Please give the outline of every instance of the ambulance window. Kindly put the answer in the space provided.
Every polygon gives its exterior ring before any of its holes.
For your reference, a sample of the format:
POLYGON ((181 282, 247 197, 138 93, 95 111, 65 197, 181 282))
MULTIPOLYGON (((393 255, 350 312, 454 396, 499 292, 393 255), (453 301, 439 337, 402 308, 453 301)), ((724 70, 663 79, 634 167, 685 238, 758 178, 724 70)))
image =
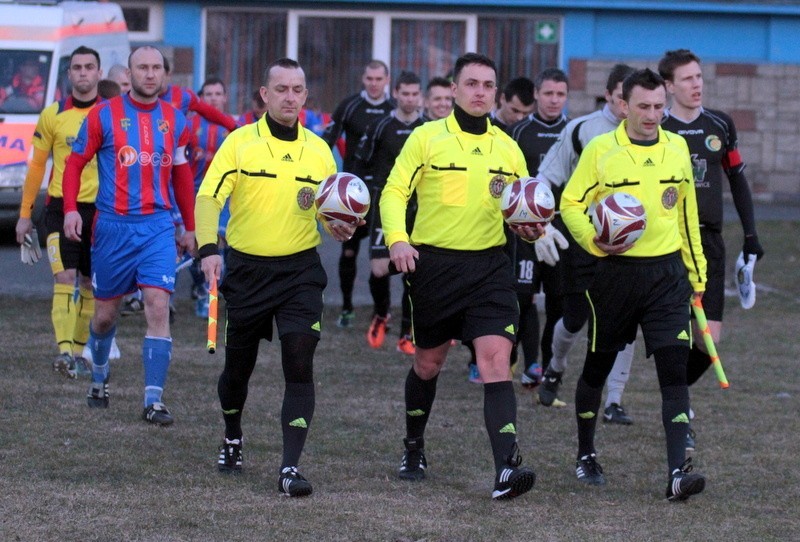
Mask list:
POLYGON ((38 114, 43 109, 52 56, 50 52, 31 50, 0 50, 0 112, 28 114, 38 114))

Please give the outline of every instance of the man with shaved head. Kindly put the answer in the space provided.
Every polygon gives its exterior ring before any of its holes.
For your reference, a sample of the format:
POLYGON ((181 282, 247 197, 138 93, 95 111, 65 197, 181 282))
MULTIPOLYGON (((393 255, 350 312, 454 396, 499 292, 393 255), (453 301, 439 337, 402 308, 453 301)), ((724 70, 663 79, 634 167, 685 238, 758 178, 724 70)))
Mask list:
POLYGON ((76 200, 81 184, 80 173, 96 157, 100 187, 96 201, 97 213, 92 239, 92 278, 96 307, 90 328, 89 346, 92 354, 92 382, 86 398, 89 408, 107 408, 109 404, 109 352, 116 330, 116 321, 123 296, 141 288, 143 295, 147 328, 142 350, 145 382, 143 420, 156 425, 171 425, 174 419, 161 400, 171 358, 172 344, 169 326, 169 297, 174 289, 177 254, 169 194, 171 182, 177 204, 184 218, 186 231, 179 240, 181 251, 194 249, 194 195, 192 174, 184 152, 190 137, 186 119, 181 112, 158 98, 165 78, 164 57, 157 48, 146 46, 135 50, 128 59, 131 91, 100 104, 91 111, 79 131, 64 172, 64 232, 69 239, 81 240, 83 219, 76 209, 76 200))

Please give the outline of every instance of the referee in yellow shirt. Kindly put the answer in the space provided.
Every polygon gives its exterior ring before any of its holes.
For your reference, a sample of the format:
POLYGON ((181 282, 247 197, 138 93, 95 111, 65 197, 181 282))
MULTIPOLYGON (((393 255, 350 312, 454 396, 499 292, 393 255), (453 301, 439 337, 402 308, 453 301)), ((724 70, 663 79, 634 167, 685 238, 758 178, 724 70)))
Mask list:
POLYGON ((95 158, 83 171, 77 209, 83 218, 82 241, 72 241, 63 234, 64 213, 63 208, 62 180, 66 159, 70 155, 72 144, 85 118, 98 99, 97 87, 102 75, 98 51, 81 45, 71 53, 67 75, 72 88, 70 95, 44 109, 37 123, 33 140, 34 153, 29 167, 24 186, 19 219, 16 226, 16 239, 21 245, 32 230, 31 212, 45 173, 48 156, 53 153, 53 172, 47 188, 46 222, 48 256, 54 277, 54 288, 51 315, 57 343, 60 353, 53 363, 53 370, 74 379, 79 371, 88 374, 92 369, 81 355, 89 337, 89 323, 94 313, 94 298, 91 281, 91 234, 95 211, 95 200, 98 188, 97 162, 95 158), (76 276, 78 280, 79 294, 75 300, 76 276))
MULTIPOLYGON (((381 217, 392 263, 399 270, 408 274, 415 356, 405 384, 406 424, 405 451, 399 472, 402 479, 415 480, 425 478, 424 432, 436 392, 437 377, 445 361, 451 338, 474 342, 479 369, 484 381, 484 416, 494 459, 496 472, 493 499, 512 498, 531 490, 536 478, 532 469, 520 466, 516 432, 516 401, 509 371, 509 358, 516 336, 519 316, 511 266, 503 250, 505 239, 499 201, 505 184, 528 174, 525 159, 516 143, 499 128, 492 126, 488 117, 496 98, 496 68, 492 59, 471 52, 456 60, 452 88, 455 102, 454 111, 446 118, 424 124, 413 131, 402 150, 389 177, 380 202, 381 217), (419 206, 411 236, 406 233, 406 206, 411 195, 416 190, 419 206)), ((541 233, 526 227, 518 233, 532 242, 541 233)))
POLYGON ((686 368, 691 344, 690 299, 692 295, 701 296, 705 289, 706 263, 701 246, 692 165, 686 142, 681 136, 661 129, 660 124, 666 104, 665 82, 656 72, 646 69, 634 72, 625 79, 622 86, 624 110, 628 117, 614 131, 598 136, 588 144, 562 195, 561 204, 562 218, 576 241, 591 254, 600 257, 595 277, 586 294, 592 313, 589 322, 589 342, 583 371, 576 388, 575 403, 578 432, 578 452, 576 472, 579 481, 591 485, 605 485, 605 477, 596 457, 594 438, 603 385, 620 350, 636 338, 637 327, 641 326, 648 356, 654 357, 662 399, 662 420, 666 437, 669 480, 666 495, 669 500, 683 500, 702 491, 705 485, 704 477, 693 472, 685 450, 689 403, 686 368), (647 212, 647 226, 642 236, 632 245, 614 246, 601 242, 587 217, 589 206, 616 192, 627 192, 639 199, 647 212))
MULTIPOLYGON (((220 290, 226 299, 225 365, 217 385, 225 426, 225 438, 218 457, 218 470, 231 473, 242 469, 242 437, 241 418, 261 338, 272 340, 274 318, 280 339, 285 388, 282 410, 283 454, 277 490, 294 498, 311 494, 312 486, 296 469, 314 413, 313 357, 320 334, 323 305, 322 294, 328 280, 315 247, 322 242, 315 217, 314 196, 319 183, 337 170, 333 157, 324 141, 298 123, 298 116, 308 96, 304 72, 296 61, 284 58, 268 66, 260 92, 268 110, 262 118, 231 133, 220 147, 200 187, 196 202, 196 232, 203 271, 207 280, 221 277, 222 259, 217 250, 218 215, 229 198, 231 215, 226 238, 230 250, 226 258, 225 278, 220 290)), ((352 236, 355 227, 338 226, 331 228, 333 237, 342 242, 352 236)))

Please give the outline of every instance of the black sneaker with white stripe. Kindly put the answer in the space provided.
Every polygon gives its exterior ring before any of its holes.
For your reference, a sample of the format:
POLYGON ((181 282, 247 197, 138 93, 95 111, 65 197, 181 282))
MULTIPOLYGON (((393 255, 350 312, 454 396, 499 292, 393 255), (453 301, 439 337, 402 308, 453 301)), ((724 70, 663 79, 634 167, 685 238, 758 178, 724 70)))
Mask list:
POLYGON ((542 378, 541 384, 539 387, 539 400, 542 405, 548 407, 552 405, 556 401, 558 392, 562 379, 563 373, 554 371, 549 367, 545 372, 542 378))
POLYGON ((218 471, 228 473, 239 473, 242 469, 243 453, 242 455, 243 442, 243 438, 237 439, 229 439, 225 438, 219 451, 218 462, 218 471))
POLYGON ((681 467, 673 471, 668 485, 666 491, 666 496, 669 501, 682 501, 688 499, 690 496, 701 493, 705 487, 705 479, 702 475, 690 472, 693 471, 692 458, 687 458, 681 467))
POLYGON ((589 485, 601 486, 606 484, 606 480, 603 474, 603 469, 597 461, 595 452, 581 457, 576 462, 576 474, 579 481, 589 485))
POLYGON ((417 438, 404 438, 404 444, 406 449, 403 455, 398 475, 402 479, 413 481, 421 480, 425 478, 425 471, 428 467, 424 453, 424 437, 417 438))
POLYGON ((87 395, 87 403, 90 408, 108 408, 109 404, 109 396, 108 379, 107 377, 103 383, 95 382, 91 382, 87 395))
POLYGON ((296 467, 286 467, 282 469, 279 479, 278 488, 283 495, 291 497, 299 497, 311 495, 312 491, 312 486, 298 471, 296 467))
POLYGON ((171 425, 174 421, 174 419, 164 404, 160 402, 156 402, 144 408, 142 415, 143 420, 154 425, 165 426, 171 425))
POLYGON ((530 491, 535 484, 536 476, 533 470, 527 467, 519 467, 522 461, 515 442, 512 453, 507 459, 507 465, 502 468, 497 474, 494 489, 492 495, 492 499, 499 500, 511 499, 530 491))

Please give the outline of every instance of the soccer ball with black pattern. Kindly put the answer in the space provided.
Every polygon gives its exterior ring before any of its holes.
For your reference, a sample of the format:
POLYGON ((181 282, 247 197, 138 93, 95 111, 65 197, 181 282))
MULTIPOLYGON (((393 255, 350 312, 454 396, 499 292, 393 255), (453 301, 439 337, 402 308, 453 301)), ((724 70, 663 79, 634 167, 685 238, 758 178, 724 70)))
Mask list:
POLYGON ((537 224, 545 225, 553 219, 556 205, 554 196, 547 184, 532 177, 522 177, 505 186, 501 196, 501 212, 506 223, 512 226, 529 226, 535 228, 537 224))
POLYGON ((618 246, 631 244, 641 237, 646 228, 647 221, 646 212, 640 201, 633 195, 623 192, 616 192, 606 197, 596 205, 590 213, 596 231, 601 242, 611 245, 618 246))
POLYGON ((316 193, 315 202, 318 217, 325 226, 337 223, 356 225, 362 220, 367 213, 371 204, 369 191, 365 183, 358 177, 349 173, 341 172, 330 176, 321 183, 316 193))

